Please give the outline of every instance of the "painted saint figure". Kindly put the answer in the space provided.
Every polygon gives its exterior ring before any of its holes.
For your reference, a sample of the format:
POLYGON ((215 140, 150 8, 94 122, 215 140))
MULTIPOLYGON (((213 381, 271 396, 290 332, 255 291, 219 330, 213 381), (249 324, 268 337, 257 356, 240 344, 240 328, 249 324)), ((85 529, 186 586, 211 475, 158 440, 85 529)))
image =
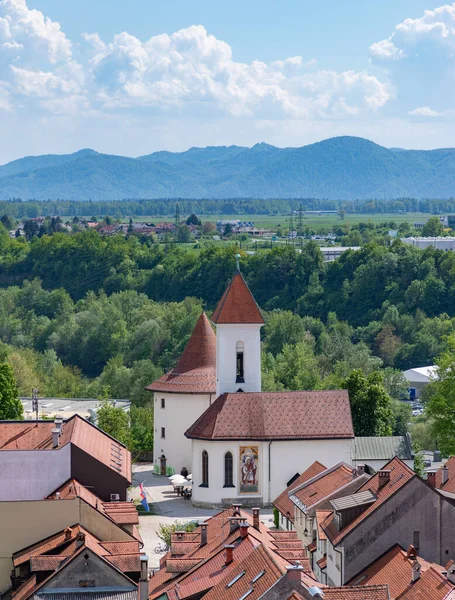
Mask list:
POLYGON ((248 448, 241 448, 240 461, 241 459, 240 472, 240 491, 243 493, 254 493, 258 492, 258 450, 254 447, 250 447, 248 448))

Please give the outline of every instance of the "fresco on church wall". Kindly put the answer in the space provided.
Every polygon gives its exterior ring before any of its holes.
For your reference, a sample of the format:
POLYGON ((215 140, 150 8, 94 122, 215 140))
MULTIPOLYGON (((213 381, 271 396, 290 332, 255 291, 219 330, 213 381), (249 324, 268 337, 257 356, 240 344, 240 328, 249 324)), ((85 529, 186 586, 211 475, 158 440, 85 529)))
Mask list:
POLYGON ((240 446, 239 451, 239 475, 240 479, 239 484, 239 492, 244 494, 249 493, 259 493, 259 446, 240 446))

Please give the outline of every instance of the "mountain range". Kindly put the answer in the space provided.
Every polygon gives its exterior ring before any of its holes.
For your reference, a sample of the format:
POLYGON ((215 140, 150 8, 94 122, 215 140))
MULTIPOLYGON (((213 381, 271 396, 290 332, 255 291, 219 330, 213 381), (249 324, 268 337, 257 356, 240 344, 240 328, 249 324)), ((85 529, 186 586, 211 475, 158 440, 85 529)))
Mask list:
POLYGON ((88 149, 65 155, 49 155, 25 157, 0 166, 0 199, 19 198, 26 199, 115 200, 129 198, 274 198, 389 199, 405 197, 446 199, 455 196, 455 149, 417 150, 389 149, 362 138, 345 136, 333 138, 298 148, 279 148, 263 143, 251 147, 229 146, 194 148, 178 153, 162 151, 135 158, 104 154, 88 149))

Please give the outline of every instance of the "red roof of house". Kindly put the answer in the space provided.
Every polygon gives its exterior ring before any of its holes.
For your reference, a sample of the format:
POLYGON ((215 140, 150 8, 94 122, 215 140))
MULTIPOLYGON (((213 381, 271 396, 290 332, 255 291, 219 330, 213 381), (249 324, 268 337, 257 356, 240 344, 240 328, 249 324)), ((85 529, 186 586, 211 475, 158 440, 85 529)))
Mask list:
POLYGON ((444 485, 442 482, 442 469, 445 467, 441 467, 435 474, 436 480, 436 487, 447 492, 455 493, 455 456, 451 456, 447 461, 444 466, 448 468, 448 479, 444 485))
POLYGON ((368 507, 350 523, 339 532, 337 528, 334 519, 333 511, 321 525, 334 546, 343 540, 344 537, 363 521, 373 512, 407 483, 417 475, 403 462, 399 458, 395 457, 382 468, 385 470, 390 470, 390 482, 382 486, 384 487, 379 487, 379 473, 370 478, 366 483, 357 490, 358 493, 369 490, 376 496, 376 500, 367 506, 368 507))
POLYGON ((135 506, 132 502, 125 501, 115 502, 103 502, 98 496, 74 479, 70 479, 48 496, 48 499, 70 499, 79 497, 102 513, 106 515, 119 525, 128 525, 139 524, 139 520, 138 513, 135 506))
POLYGON ((301 439, 326 439, 353 438, 354 434, 348 392, 344 390, 338 391, 316 391, 229 393, 219 396, 214 402, 184 434, 191 439, 228 440, 301 439))
POLYGON ((444 600, 450 592, 455 592, 455 586, 448 581, 446 576, 441 573, 445 570, 442 566, 430 563, 419 557, 414 558, 412 554, 402 549, 399 545, 395 545, 387 552, 354 577, 348 584, 356 586, 384 584, 388 584, 390 596, 390 600, 444 600), (412 584, 412 568, 417 558, 421 569, 421 578, 412 584))
MULTIPOLYGON (((332 494, 337 490, 347 484, 353 481, 354 468, 344 463, 340 463, 318 474, 312 479, 302 484, 298 487, 296 486, 291 490, 290 499, 301 505, 308 507, 315 505, 321 500, 332 494)), ((359 488, 363 480, 359 480, 359 488)))
POLYGON ((293 489, 306 482, 325 470, 327 468, 319 462, 316 461, 309 467, 294 481, 273 501, 273 505, 279 510, 281 514, 285 516, 292 522, 294 522, 294 505, 290 499, 288 494, 293 489))
MULTIPOLYGON (((125 446, 80 416, 76 414, 67 420, 63 420, 63 427, 57 450, 69 442, 73 444, 100 462, 114 470, 130 482, 131 478, 131 455, 125 446)), ((0 450, 53 450, 52 430, 56 427, 53 421, 0 421, 0 450)))
POLYGON ((250 290, 241 273, 237 272, 229 284, 212 316, 211 320, 217 324, 264 324, 264 320, 260 310, 250 290))
POLYGON ((177 365, 172 371, 164 375, 145 388, 148 390, 178 393, 216 393, 216 336, 205 313, 202 313, 199 318, 189 340, 177 365))

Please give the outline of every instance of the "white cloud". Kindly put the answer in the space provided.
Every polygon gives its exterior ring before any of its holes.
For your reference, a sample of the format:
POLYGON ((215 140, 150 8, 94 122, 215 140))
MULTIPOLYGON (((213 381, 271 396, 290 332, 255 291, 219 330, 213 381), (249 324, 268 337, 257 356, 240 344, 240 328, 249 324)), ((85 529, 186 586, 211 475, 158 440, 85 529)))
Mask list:
POLYGON ((366 72, 339 72, 318 70, 314 60, 306 62, 299 56, 269 63, 254 61, 249 64, 234 61, 230 46, 207 32, 203 26, 192 26, 169 35, 157 35, 144 42, 126 32, 116 35, 110 43, 104 43, 97 34, 85 34, 84 38, 93 50, 90 59, 96 98, 104 110, 125 109, 149 109, 155 111, 174 111, 195 114, 229 114, 233 116, 252 116, 264 118, 299 118, 313 114, 333 116, 339 113, 340 107, 348 107, 350 114, 364 110, 375 110, 383 106, 392 96, 388 86, 366 72))
POLYGON ((422 106, 424 107, 419 107, 409 111, 409 114, 413 116, 432 117, 439 117, 443 115, 443 113, 436 111, 431 108, 427 106, 422 106))
POLYGON ((433 10, 426 10, 421 18, 408 18, 396 26, 394 32, 387 38, 370 46, 370 52, 373 57, 377 59, 395 60, 404 58, 414 52, 419 43, 423 41, 435 43, 446 47, 455 48, 455 3, 441 6, 433 10))

